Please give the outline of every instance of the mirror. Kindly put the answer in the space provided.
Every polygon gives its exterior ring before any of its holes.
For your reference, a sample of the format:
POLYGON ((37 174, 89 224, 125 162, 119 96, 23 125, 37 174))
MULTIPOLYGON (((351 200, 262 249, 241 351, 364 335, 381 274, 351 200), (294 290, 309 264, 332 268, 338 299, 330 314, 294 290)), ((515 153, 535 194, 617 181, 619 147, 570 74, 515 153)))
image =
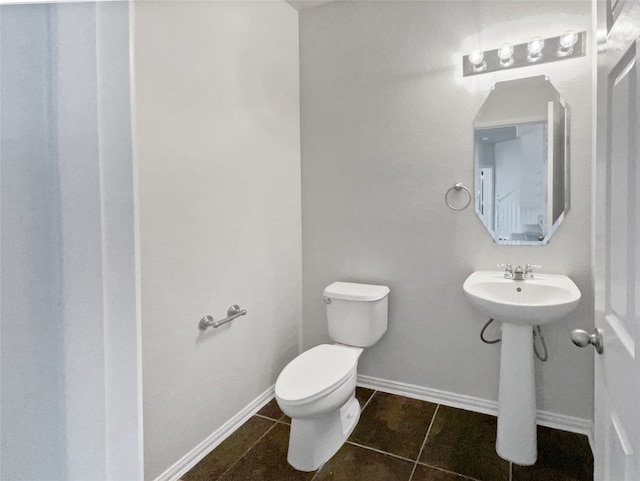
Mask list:
POLYGON ((475 210, 496 243, 511 245, 545 245, 564 218, 569 209, 568 174, 568 131, 569 108, 545 75, 527 78, 496 83, 474 120, 474 146, 475 210))

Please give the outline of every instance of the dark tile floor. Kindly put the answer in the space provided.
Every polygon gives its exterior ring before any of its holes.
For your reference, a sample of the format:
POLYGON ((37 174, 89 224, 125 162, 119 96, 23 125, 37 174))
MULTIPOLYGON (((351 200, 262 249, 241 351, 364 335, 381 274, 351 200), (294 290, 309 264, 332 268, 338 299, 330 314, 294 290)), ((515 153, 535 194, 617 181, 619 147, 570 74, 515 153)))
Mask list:
POLYGON ((328 481, 461 481, 465 480, 494 481, 592 481, 593 460, 586 436, 538 426, 538 461, 534 466, 526 467, 514 465, 499 458, 495 452, 496 417, 357 387, 356 394, 363 409, 359 423, 349 439, 332 459, 317 471, 309 473, 299 472, 290 467, 286 461, 290 419, 281 412, 274 399, 181 478, 184 481, 328 481))

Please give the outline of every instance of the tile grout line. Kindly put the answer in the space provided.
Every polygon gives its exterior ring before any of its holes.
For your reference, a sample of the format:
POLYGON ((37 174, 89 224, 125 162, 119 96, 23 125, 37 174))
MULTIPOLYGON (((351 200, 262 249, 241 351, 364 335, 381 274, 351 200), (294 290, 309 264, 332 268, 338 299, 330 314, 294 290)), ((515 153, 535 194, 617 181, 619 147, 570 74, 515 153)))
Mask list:
POLYGON ((417 464, 425 466, 430 468, 436 470, 447 473, 452 474, 467 481, 482 481, 482 480, 465 475, 436 466, 428 464, 429 463, 422 463, 418 462, 417 464))
MULTIPOLYGON (((250 447, 231 464, 217 479, 218 481, 231 470, 242 458, 262 440, 278 423, 276 420, 273 425, 260 436, 250 447)), ((273 421, 272 419, 269 420, 273 421)))
POLYGON ((274 421, 278 421, 278 420, 268 416, 263 415, 256 413, 254 416, 269 420, 274 421))
POLYGON ((414 462, 412 459, 408 458, 388 452, 380 450, 379 449, 364 445, 351 441, 347 441, 346 443, 362 448, 379 453, 380 454, 387 455, 401 460, 406 461, 413 463, 414 462))
POLYGON ((327 464, 325 463, 324 463, 317 469, 313 476, 309 481, 313 481, 317 478, 321 471, 324 467, 327 464))
POLYGON ((368 399, 365 403, 363 407, 362 405, 361 411, 365 411, 364 410, 371 402, 375 395, 378 391, 375 391, 375 389, 371 395, 370 395, 368 399))
POLYGON ((283 420, 284 414, 279 418, 277 419, 263 415, 257 414, 257 412, 254 416, 260 417, 260 418, 271 421, 275 421, 277 423, 284 424, 290 427, 290 423, 285 420, 283 420))
POLYGON ((411 481, 413 477, 417 467, 418 463, 427 441, 429 433, 430 433, 431 429, 436 417, 439 410, 440 405, 438 403, 435 410, 428 428, 424 439, 416 459, 408 481, 411 481))

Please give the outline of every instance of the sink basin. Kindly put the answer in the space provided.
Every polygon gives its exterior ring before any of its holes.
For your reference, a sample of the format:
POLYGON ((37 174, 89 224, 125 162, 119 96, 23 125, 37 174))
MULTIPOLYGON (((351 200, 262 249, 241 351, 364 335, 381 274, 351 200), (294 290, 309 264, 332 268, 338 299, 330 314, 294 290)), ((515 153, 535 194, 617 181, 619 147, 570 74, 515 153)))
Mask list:
POLYGON ((580 291, 573 281, 568 277, 563 275, 543 274, 535 274, 535 278, 523 280, 506 279, 503 272, 489 271, 476 271, 467 278, 463 285, 464 292, 476 307, 490 317, 503 322, 521 325, 541 325, 556 321, 566 316, 576 308, 581 297, 580 291))

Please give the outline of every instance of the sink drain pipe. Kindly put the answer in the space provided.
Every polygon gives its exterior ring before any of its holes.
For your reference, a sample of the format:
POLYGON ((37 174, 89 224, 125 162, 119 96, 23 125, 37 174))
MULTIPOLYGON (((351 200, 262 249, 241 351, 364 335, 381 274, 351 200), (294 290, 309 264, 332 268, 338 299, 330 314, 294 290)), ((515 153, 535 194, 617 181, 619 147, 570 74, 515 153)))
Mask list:
MULTIPOLYGON (((534 352, 536 356, 540 361, 545 362, 548 360, 548 351, 546 343, 540 327, 541 326, 535 326, 533 329, 533 346, 534 352), (536 341, 537 336, 538 338, 539 336, 543 351, 543 354, 541 355, 537 348, 536 341)), ((499 342, 502 340, 499 338, 491 340, 486 339, 484 335, 486 330, 489 326, 494 320, 493 318, 490 318, 484 325, 481 331, 480 336, 483 343, 490 344, 494 344, 499 342)))
POLYGON ((487 344, 493 344, 497 343, 501 341, 501 339, 499 338, 492 340, 487 340, 484 336, 485 331, 488 327, 494 320, 495 319, 491 318, 485 324, 482 329, 480 335, 481 341, 487 344))

